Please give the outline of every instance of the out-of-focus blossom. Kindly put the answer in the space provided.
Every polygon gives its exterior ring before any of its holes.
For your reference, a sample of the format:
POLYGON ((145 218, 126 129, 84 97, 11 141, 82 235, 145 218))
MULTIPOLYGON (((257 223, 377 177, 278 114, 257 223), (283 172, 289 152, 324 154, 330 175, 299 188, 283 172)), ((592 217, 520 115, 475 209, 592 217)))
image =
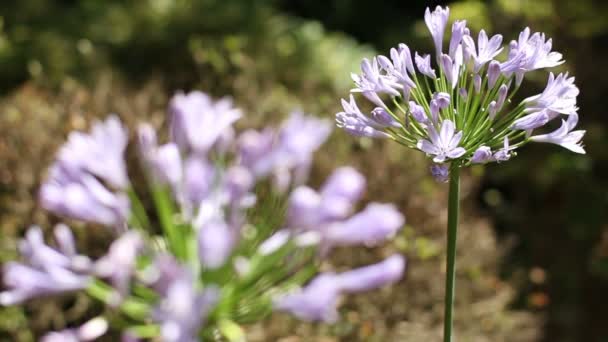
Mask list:
POLYGON ((108 279, 121 296, 125 296, 128 293, 132 276, 135 271, 137 258, 139 253, 143 247, 143 241, 141 236, 137 231, 131 230, 125 233, 112 243, 107 254, 95 262, 95 274, 102 278, 108 279))
POLYGON ((371 265, 354 269, 340 274, 336 277, 340 288, 345 292, 351 293, 371 290, 397 282, 402 278, 405 267, 405 258, 400 255, 395 254, 381 262, 371 265))
POLYGON ((324 233, 324 239, 328 245, 356 245, 360 244, 369 245, 374 245, 391 237, 403 226, 405 219, 401 213, 392 205, 386 204, 371 203, 361 212, 344 221, 331 224, 324 233))
POLYGON ((191 151, 198 154, 203 154, 210 150, 226 130, 230 128, 233 123, 241 117, 241 111, 233 107, 232 99, 224 98, 216 101, 206 94, 199 91, 194 91, 187 94, 180 93, 173 97, 169 106, 171 117, 170 131, 172 140, 184 151, 191 151))
POLYGON ((199 260, 203 266, 211 269, 215 269, 224 265, 231 253, 235 243, 237 231, 222 220, 212 220, 197 228, 197 232, 199 260))
POLYGON ((341 290, 339 282, 336 281, 334 273, 322 274, 317 276, 304 288, 275 299, 274 306, 276 310, 287 311, 299 318, 304 320, 313 321, 335 322, 338 318, 337 305, 341 290))
POLYGON ((80 170, 91 174, 107 182, 114 187, 121 189, 127 188, 129 184, 124 157, 124 153, 128 140, 128 133, 126 128, 122 124, 117 116, 111 115, 103 122, 95 122, 92 127, 90 133, 77 132, 73 132, 69 135, 68 140, 60 149, 57 159, 59 163, 74 170, 80 170))
POLYGON ((40 342, 83 342, 94 341, 106 333, 109 326, 108 321, 101 317, 97 317, 88 321, 79 327, 72 329, 67 329, 60 331, 48 333, 41 338, 40 342))
POLYGON ((33 227, 28 230, 25 239, 20 242, 20 250, 24 259, 24 263, 14 262, 8 262, 4 264, 3 277, 7 290, 0 293, 0 305, 14 305, 33 298, 85 289, 91 281, 90 272, 90 262, 87 257, 75 254, 73 238, 68 228, 59 224, 55 229, 55 233, 58 238, 59 249, 55 249, 45 244, 43 240, 42 231, 37 227, 33 227))
POLYGON ((196 288, 195 279, 187 272, 183 272, 180 277, 176 278, 168 285, 167 290, 159 304, 152 312, 152 318, 160 324, 162 340, 168 342, 193 342, 197 341, 197 333, 204 325, 208 314, 217 302, 220 296, 219 289, 212 287, 208 287, 201 291, 196 288))

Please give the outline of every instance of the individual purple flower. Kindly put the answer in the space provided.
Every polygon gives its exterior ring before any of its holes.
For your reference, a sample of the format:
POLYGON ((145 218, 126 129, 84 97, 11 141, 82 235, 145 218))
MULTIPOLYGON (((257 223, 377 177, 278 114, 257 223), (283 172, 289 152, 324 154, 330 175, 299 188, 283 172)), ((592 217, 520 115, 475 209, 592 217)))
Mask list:
POLYGON ((563 62, 561 53, 551 51, 552 47, 552 39, 546 40, 544 33, 536 32, 530 36, 530 30, 527 26, 519 35, 518 41, 512 41, 510 45, 509 57, 507 61, 501 64, 501 71, 507 75, 514 73, 516 74, 516 84, 520 84, 524 73, 533 70, 552 67, 562 64, 563 62))
POLYGON ((449 165, 445 164, 433 164, 430 168, 431 174, 436 181, 439 182, 444 183, 448 181, 449 179, 449 165))
POLYGON ((568 73, 562 74, 561 72, 556 78, 553 73, 550 73, 546 87, 542 93, 528 98, 524 100, 527 104, 526 111, 531 112, 546 110, 553 112, 570 115, 576 113, 579 108, 576 106, 579 90, 574 83, 574 77, 568 77, 568 73))
POLYGON ((274 309, 282 311, 287 311, 301 319, 309 321, 322 321, 330 323, 336 321, 338 317, 337 308, 337 304, 340 293, 340 285, 335 278, 335 274, 331 273, 324 273, 316 276, 305 288, 275 298, 274 303, 274 309))
POLYGON ((415 73, 410 50, 405 44, 400 44, 398 49, 393 48, 390 50, 391 60, 384 56, 378 56, 378 62, 387 73, 387 75, 394 77, 395 81, 401 86, 403 92, 403 96, 406 101, 409 100, 409 93, 411 88, 415 88, 415 84, 409 75, 415 73))
POLYGON ((72 132, 68 137, 68 141, 63 145, 59 151, 57 159, 58 163, 69 166, 69 168, 89 173, 105 181, 114 187, 121 189, 126 189, 129 185, 124 158, 124 153, 128 140, 128 133, 126 128, 122 124, 116 115, 111 115, 103 122, 95 122, 92 127, 90 133, 72 132))
POLYGON ((183 183, 181 191, 185 201, 196 207, 206 198, 208 197, 213 190, 214 184, 217 178, 217 171, 216 167, 203 158, 192 156, 185 160, 184 165, 183 183))
POLYGON ((484 146, 482 145, 475 151, 472 157, 471 162, 474 163, 481 164, 489 162, 494 160, 493 157, 490 147, 484 146))
POLYGON ((401 124, 385 109, 380 107, 376 107, 371 113, 371 116, 375 122, 379 125, 386 127, 397 127, 395 128, 401 127, 401 124))
POLYGON ((320 229, 322 225, 338 220, 345 219, 352 211, 355 204, 361 196, 365 187, 365 180, 363 176, 351 167, 344 167, 335 170, 322 187, 320 193, 306 186, 301 186, 293 190, 288 201, 287 220, 288 226, 297 230, 320 229))
POLYGON ((342 104, 344 111, 336 114, 336 118, 337 126, 352 135, 361 137, 384 138, 390 137, 390 135, 378 129, 381 127, 377 123, 366 116, 360 111, 352 95, 350 96, 350 103, 343 99, 342 100, 342 104))
POLYGON ((467 29, 466 26, 466 20, 455 20, 452 25, 452 33, 449 45, 449 53, 448 53, 451 58, 455 58, 455 55, 457 48, 460 44, 467 29))
POLYGON ((478 74, 476 74, 473 79, 473 83, 474 89, 476 94, 479 94, 481 90, 482 79, 480 75, 478 74))
POLYGON ((45 244, 40 228, 34 226, 27 231, 25 239, 20 242, 19 248, 25 263, 13 262, 8 262, 4 265, 3 277, 7 290, 0 293, 0 305, 14 305, 32 298, 74 291, 86 288, 91 281, 90 272, 90 261, 87 257, 76 254, 73 237, 67 226, 59 225, 55 227, 55 235, 59 248, 55 249, 45 244))
POLYGON ((472 58, 474 62, 473 70, 476 74, 486 63, 490 61, 502 51, 501 42, 502 44, 502 36, 498 34, 488 40, 488 36, 484 30, 480 30, 478 36, 477 49, 473 38, 469 36, 464 36, 463 41, 464 47, 467 52, 472 58))
POLYGON ((107 332, 109 326, 107 320, 101 317, 97 317, 88 321, 79 327, 75 328, 65 329, 61 331, 47 333, 39 340, 42 342, 83 342, 94 341, 96 340, 107 332))
POLYGON ((414 119, 418 122, 422 124, 426 124, 429 120, 425 111, 423 107, 419 105, 412 101, 409 101, 409 111, 414 119))
POLYGON ((497 101, 494 100, 489 103, 487 111, 488 112, 488 116, 490 120, 494 120, 498 110, 497 101))
POLYGON ((211 269, 216 269, 224 265, 230 256, 236 242, 236 232, 234 228, 229 226, 225 221, 219 219, 215 219, 207 222, 197 228, 198 253, 201 264, 205 267, 211 269))
POLYGON ((489 64, 487 73, 488 85, 488 89, 492 89, 496 83, 501 72, 500 69, 500 63, 494 60, 492 60, 489 64))
POLYGON ((121 297, 118 300, 128 294, 129 289, 132 276, 134 274, 138 255, 143 247, 143 241, 141 235, 137 231, 131 230, 125 233, 112 243, 107 254, 95 262, 95 274, 101 278, 108 279, 121 297))
POLYGON ((504 144, 502 149, 500 149, 494 153, 493 158, 495 160, 500 163, 501 162, 506 161, 510 159, 512 155, 510 151, 514 149, 509 146, 509 142, 508 137, 504 136, 504 144))
POLYGON ((562 125, 556 130, 551 133, 529 137, 531 141, 556 144, 576 153, 582 154, 586 153, 582 145, 581 141, 586 132, 585 130, 580 130, 572 131, 578 122, 578 115, 575 113, 568 116, 567 120, 562 120, 562 125))
POLYGON ((511 128, 515 130, 523 130, 530 131, 537 128, 544 126, 548 122, 559 116, 559 113, 548 110, 541 110, 541 111, 529 114, 518 119, 512 124, 511 128))
POLYGON ((262 177, 270 174, 274 166, 274 157, 273 153, 276 143, 276 133, 271 129, 268 128, 261 131, 251 130, 247 130, 240 134, 238 140, 237 145, 239 164, 247 168, 257 177, 262 177))
POLYGON ((458 45, 453 58, 445 54, 441 55, 440 60, 442 69, 446 78, 452 89, 456 87, 460 73, 460 69, 463 63, 463 56, 462 45, 458 45))
POLYGON ((130 215, 130 203, 128 198, 123 192, 114 193, 107 188, 96 178, 92 175, 79 170, 72 169, 61 161, 57 161, 51 168, 49 178, 41 187, 39 196, 42 207, 58 215, 85 221, 119 228, 124 225, 130 215))
POLYGON ((365 190, 366 182, 364 176, 352 167, 342 167, 335 170, 325 182, 321 188, 320 193, 322 200, 323 211, 325 216, 329 219, 340 219, 344 218, 351 213, 355 204, 361 197, 365 190))
POLYGON ((349 293, 353 293, 371 290, 397 282, 402 278, 405 267, 405 258, 400 255, 395 254, 378 263, 358 268, 339 274, 336 278, 342 291, 349 293))
POLYGON ((380 107, 386 107, 378 94, 383 93, 393 96, 399 96, 399 91, 398 90, 402 88, 395 77, 381 74, 381 70, 377 58, 373 58, 371 63, 368 59, 364 58, 361 64, 362 75, 351 74, 351 77, 355 83, 356 87, 350 91, 353 92, 360 92, 370 101, 380 107))
POLYGON ((433 161, 437 163, 441 163, 448 159, 456 159, 462 156, 467 151, 462 147, 458 146, 462 138, 462 131, 455 133, 455 126, 453 122, 447 119, 442 122, 440 133, 439 134, 432 125, 428 127, 429 140, 426 139, 418 141, 417 148, 430 155, 434 155, 433 161))
POLYGON ((416 66, 420 72, 421 73, 435 80, 436 76, 435 70, 431 68, 430 54, 426 54, 422 56, 418 55, 417 51, 415 54, 415 60, 416 66))
POLYGON ((430 105, 431 116, 434 122, 438 122, 439 116, 439 111, 448 108, 450 101, 450 94, 443 92, 434 93, 431 100, 430 105))
POLYGON ((178 145, 174 143, 168 143, 156 148, 150 150, 147 158, 152 168, 153 176, 162 183, 166 183, 176 188, 180 182, 181 183, 183 176, 183 168, 181 156, 178 145))
POLYGON ((208 314, 213 308, 219 299, 220 295, 219 289, 215 287, 207 287, 203 291, 199 291, 195 286, 195 280, 189 272, 180 272, 180 276, 172 281, 168 286, 166 291, 157 307, 152 312, 152 318, 160 324, 160 334, 163 341, 172 342, 192 342, 197 340, 198 331, 203 327, 208 314))
POLYGON ((459 95, 462 99, 466 101, 468 97, 468 94, 467 89, 463 88, 460 88, 459 91, 459 95))
POLYGON ((225 131, 230 128, 235 121, 239 119, 242 115, 240 110, 233 107, 232 100, 225 98, 215 101, 211 97, 204 93, 199 91, 194 91, 187 94, 181 93, 176 94, 171 100, 169 107, 171 118, 170 126, 171 138, 183 151, 192 151, 198 154, 204 154, 214 145, 225 131))
POLYGON ((432 13, 428 7, 427 7, 424 18, 427 26, 432 36, 436 50, 436 55, 440 56, 442 53, 443 38, 449 15, 449 7, 443 8, 438 5, 432 13))
POLYGON ((369 245, 374 245, 395 235, 398 230, 403 226, 405 219, 393 205, 387 204, 370 203, 364 210, 353 216, 345 221, 331 224, 323 234, 323 239, 327 244, 331 246, 335 245, 346 246, 362 244, 369 245))

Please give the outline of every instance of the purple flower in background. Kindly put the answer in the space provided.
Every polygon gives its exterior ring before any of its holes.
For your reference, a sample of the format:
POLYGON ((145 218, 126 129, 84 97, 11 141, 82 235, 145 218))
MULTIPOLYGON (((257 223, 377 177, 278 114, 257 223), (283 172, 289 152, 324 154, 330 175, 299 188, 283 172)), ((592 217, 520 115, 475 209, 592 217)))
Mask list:
POLYGON ((486 63, 490 61, 504 49, 501 46, 502 40, 502 36, 498 34, 489 39, 485 31, 481 29, 478 35, 477 49, 473 38, 469 36, 464 36, 463 39, 464 48, 474 61, 473 71, 477 73, 486 63))
POLYGON ((128 134, 126 129, 122 124, 117 116, 111 115, 103 122, 95 122, 92 127, 90 133, 73 132, 68 136, 68 140, 61 148, 58 154, 57 162, 71 169, 87 172, 106 181, 112 186, 121 189, 126 189, 129 184, 124 157, 124 153, 128 140, 128 134))
POLYGON ((317 276, 304 288, 276 298, 274 302, 274 309, 282 311, 287 311, 301 319, 311 321, 322 321, 330 323, 336 321, 338 317, 337 308, 337 303, 341 290, 340 285, 336 280, 335 274, 331 273, 325 273, 317 276))
POLYGON ((443 37, 447 23, 449 15, 449 7, 443 8, 438 5, 432 13, 429 8, 427 8, 424 16, 425 22, 432 36, 436 50, 436 55, 439 56, 442 54, 443 37))
POLYGON ((398 281, 402 278, 405 267, 405 259, 400 255, 396 254, 389 257, 383 261, 375 264, 355 269, 339 274, 336 278, 342 291, 350 293, 366 291, 374 289, 394 283, 398 281))
POLYGON ((79 327, 72 329, 67 329, 60 331, 48 333, 41 338, 40 342, 83 342, 94 341, 106 333, 108 329, 108 323, 103 317, 97 317, 88 321, 79 327))
POLYGON ((170 342, 192 342, 197 341, 197 332, 204 326, 207 315, 213 308, 219 299, 220 295, 219 289, 215 287, 208 287, 201 291, 196 289, 195 279, 188 272, 184 271, 167 286, 167 290, 159 304, 152 312, 152 318, 160 324, 161 336, 163 341, 170 342))
POLYGON ((223 266, 230 256, 236 241, 236 235, 237 231, 222 220, 217 219, 215 220, 211 220, 198 227, 197 228, 198 252, 200 261, 203 266, 211 269, 215 269, 223 266))
POLYGON ((578 122, 578 115, 576 113, 569 115, 566 121, 562 120, 562 125, 556 130, 550 133, 530 137, 530 140, 537 142, 551 143, 556 144, 576 153, 585 154, 585 151, 582 145, 581 141, 586 132, 585 130, 580 130, 572 131, 578 122))
POLYGON ((524 100, 527 103, 526 112, 534 112, 546 110, 553 112, 570 115, 576 113, 578 109, 576 105, 577 101, 576 97, 578 96, 579 90, 574 83, 574 77, 568 77, 568 73, 562 74, 561 72, 556 78, 553 73, 550 72, 546 88, 541 94, 530 97, 524 100))
POLYGON ((484 146, 480 146, 474 153, 471 162, 480 164, 489 162, 494 160, 493 157, 490 147, 484 146))
POLYGON ((124 225, 130 215, 130 203, 128 197, 123 193, 115 193, 110 191, 92 175, 71 168, 59 160, 51 167, 49 178, 41 187, 39 196, 42 207, 58 215, 81 220, 119 228, 124 225))
POLYGON ((131 278, 135 270, 137 257, 143 246, 143 241, 141 235, 137 231, 129 230, 112 243, 107 254, 95 262, 95 274, 100 277, 108 279, 121 296, 127 295, 130 286, 131 278))
POLYGON ((370 245, 375 245, 395 235, 398 230, 403 226, 405 219, 401 213, 392 205, 386 204, 371 203, 361 212, 342 222, 334 223, 328 226, 326 230, 323 234, 323 239, 330 245, 340 245, 344 246, 361 244, 370 245))
POLYGON ((268 175, 272 170, 274 166, 274 157, 273 152, 275 147, 276 135, 272 129, 268 128, 262 131, 247 130, 240 134, 237 144, 239 163, 250 170, 257 177, 262 177, 268 175))
POLYGON ((323 273, 315 277, 303 288, 275 298, 274 309, 282 311, 287 311, 301 319, 311 321, 322 321, 330 323, 334 322, 338 319, 337 305, 339 297, 342 293, 349 293, 366 291, 393 283, 399 280, 402 276, 406 261, 400 255, 393 255, 382 262, 372 265, 356 269, 339 274, 331 273, 323 273))
POLYGON ((288 226, 298 230, 320 230, 322 225, 338 220, 343 219, 350 215, 356 202, 360 199, 365 187, 365 180, 363 176, 351 167, 344 167, 335 170, 322 187, 320 193, 306 186, 301 186, 293 190, 289 198, 289 206, 287 212, 287 220, 288 226))
POLYGON ((233 107, 232 99, 225 98, 215 101, 208 95, 199 91, 194 91, 187 94, 179 93, 173 97, 169 106, 169 110, 171 114, 171 121, 170 126, 171 138, 183 151, 191 151, 198 154, 204 154, 217 142, 225 131, 231 127, 233 123, 241 117, 241 111, 233 107))
POLYGON ((420 140, 417 145, 417 148, 430 155, 434 155, 433 161, 437 163, 441 163, 448 159, 455 159, 460 157, 467 151, 463 148, 458 146, 462 137, 462 132, 455 133, 455 126, 453 122, 449 120, 443 120, 439 134, 432 125, 428 127, 428 131, 430 140, 420 140))
POLYGON ((430 55, 428 54, 421 56, 416 52, 415 55, 415 62, 417 67, 420 72, 421 73, 433 79, 437 78, 436 77, 435 71, 431 66, 430 55))
POLYGON ((433 164, 430 168, 431 174, 434 179, 439 182, 444 183, 448 181, 449 179, 449 166, 445 164, 433 164))
POLYGON ((44 243, 42 233, 39 227, 32 227, 27 231, 25 239, 21 241, 19 248, 25 262, 8 262, 4 264, 3 273, 3 279, 8 290, 0 293, 0 305, 14 305, 29 299, 44 296, 79 290, 86 288, 92 279, 88 274, 90 270, 90 261, 87 257, 76 254, 73 237, 68 227, 59 224, 55 229, 55 234, 59 247, 58 249, 52 248, 44 243))

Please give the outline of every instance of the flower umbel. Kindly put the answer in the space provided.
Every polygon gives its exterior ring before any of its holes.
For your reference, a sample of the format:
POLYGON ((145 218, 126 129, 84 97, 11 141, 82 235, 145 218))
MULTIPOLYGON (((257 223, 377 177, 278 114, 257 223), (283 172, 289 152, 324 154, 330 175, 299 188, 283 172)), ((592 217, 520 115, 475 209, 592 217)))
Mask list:
POLYGON ((585 131, 573 131, 577 116, 576 98, 579 91, 568 73, 555 75, 550 72, 546 88, 542 93, 514 103, 514 97, 527 72, 556 66, 563 63, 561 54, 552 50, 552 41, 542 33, 532 33, 529 28, 524 28, 517 41, 510 42, 507 59, 503 61, 495 60, 502 50, 502 35, 490 36, 482 29, 475 40, 466 25, 466 21, 454 21, 447 51, 443 45, 450 10, 439 6, 433 11, 427 8, 424 19, 435 44, 435 58, 413 51, 414 63, 409 47, 402 43, 390 51, 391 57, 379 56, 364 60, 361 67, 363 74, 353 76, 357 87, 352 92, 361 92, 376 106, 380 107, 392 120, 377 121, 378 108, 367 114, 359 109, 353 96, 348 101, 342 100, 344 111, 336 114, 337 125, 353 135, 377 138, 388 138, 408 147, 421 150, 431 157, 435 163, 455 163, 461 166, 473 163, 502 162, 515 155, 515 150, 531 141, 555 143, 576 153, 585 153, 581 140, 585 131), (552 133, 533 136, 532 131, 563 115, 569 116, 560 129, 552 133), (437 63, 435 68, 431 65, 434 59, 437 63))

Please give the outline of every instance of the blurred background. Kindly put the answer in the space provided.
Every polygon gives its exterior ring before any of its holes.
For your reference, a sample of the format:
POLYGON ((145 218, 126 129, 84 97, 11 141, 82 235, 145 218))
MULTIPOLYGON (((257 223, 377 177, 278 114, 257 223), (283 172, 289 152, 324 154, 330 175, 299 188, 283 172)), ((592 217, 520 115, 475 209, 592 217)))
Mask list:
MULTIPOLYGON (((608 341, 608 162, 607 115, 604 108, 608 85, 608 2, 597 0, 466 0, 443 2, 410 1, 292 0, 21 0, 0 1, 0 262, 15 257, 15 243, 31 222, 48 229, 59 219, 42 212, 35 203, 37 188, 56 150, 71 129, 86 129, 92 120, 116 111, 131 127, 144 119, 162 127, 168 98, 177 90, 201 89, 217 96, 231 95, 247 114, 240 128, 276 124, 291 110, 297 108, 331 119, 350 88, 350 71, 357 71, 360 60, 404 42, 418 52, 431 52, 432 44, 423 21, 424 8, 438 4, 450 6, 452 19, 465 19, 475 35, 481 27, 492 33, 502 33, 507 43, 527 25, 552 37, 554 49, 563 53, 567 62, 555 71, 571 71, 579 88, 580 126, 587 131, 585 157, 545 144, 529 144, 510 162, 468 169, 463 183, 464 211, 458 244, 456 327, 458 341, 608 341)), ((330 261, 337 267, 359 265, 378 259, 390 249, 398 249, 408 257, 407 278, 395 287, 349 299, 341 306, 342 319, 334 326, 300 323, 281 314, 270 317, 262 323, 247 328, 249 341, 440 341, 442 327, 446 207, 446 186, 429 178, 424 156, 381 141, 356 140, 337 130, 318 154, 311 184, 318 185, 333 167, 347 164, 357 166, 369 179, 367 199, 395 202, 408 218, 408 225, 389 247, 336 252, 330 261)), ((48 329, 58 329, 84 321, 99 312, 99 306, 81 295, 32 302, 24 307, 0 308, 0 341, 32 341, 48 329)), ((530 73, 521 97, 540 92, 547 81, 545 72, 530 73)), ((79 229, 80 248, 99 248, 100 231, 93 229, 79 229)))

